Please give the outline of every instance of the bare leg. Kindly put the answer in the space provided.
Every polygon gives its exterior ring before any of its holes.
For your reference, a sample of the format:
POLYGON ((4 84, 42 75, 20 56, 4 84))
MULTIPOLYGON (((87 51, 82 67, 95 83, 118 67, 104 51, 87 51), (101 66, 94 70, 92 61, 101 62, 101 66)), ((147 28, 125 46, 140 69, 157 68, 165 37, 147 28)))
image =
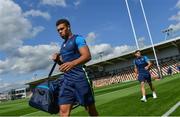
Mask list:
POLYGON ((141 90, 142 96, 146 96, 145 87, 145 82, 141 82, 141 90))
POLYGON ((58 106, 60 107, 60 113, 59 111, 60 117, 69 117, 70 115, 71 110, 72 106, 71 104, 66 104, 58 106))
POLYGON ((147 83, 149 84, 150 88, 153 93, 153 98, 157 98, 157 97, 154 86, 153 86, 151 82, 147 83))
POLYGON ((155 90, 154 85, 153 87, 152 82, 148 82, 149 85, 152 92, 153 91, 154 93, 155 90))

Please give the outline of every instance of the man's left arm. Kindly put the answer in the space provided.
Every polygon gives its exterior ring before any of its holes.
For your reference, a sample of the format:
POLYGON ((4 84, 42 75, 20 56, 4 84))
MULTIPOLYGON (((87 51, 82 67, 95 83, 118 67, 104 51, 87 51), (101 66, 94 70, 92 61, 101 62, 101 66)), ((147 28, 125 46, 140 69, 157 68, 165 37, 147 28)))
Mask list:
POLYGON ((91 56, 88 46, 83 46, 85 47, 81 47, 79 50, 81 56, 79 56, 81 57, 77 59, 72 61, 72 63, 76 66, 82 64, 84 64, 90 60, 91 60, 91 56))
POLYGON ((82 38, 78 38, 76 42, 77 44, 80 55, 80 57, 79 58, 74 60, 70 62, 67 62, 61 65, 60 67, 60 71, 66 72, 73 68, 74 67, 78 65, 84 64, 90 60, 91 60, 91 56, 90 51, 87 45, 86 44, 85 40, 82 38))

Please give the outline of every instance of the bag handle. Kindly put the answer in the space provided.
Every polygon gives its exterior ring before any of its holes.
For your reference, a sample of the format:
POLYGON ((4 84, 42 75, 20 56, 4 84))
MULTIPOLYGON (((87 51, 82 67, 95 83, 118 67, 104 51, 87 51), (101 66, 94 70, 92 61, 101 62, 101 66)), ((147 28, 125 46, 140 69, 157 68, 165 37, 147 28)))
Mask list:
POLYGON ((54 63, 48 75, 48 80, 50 78, 56 66, 57 62, 54 62, 54 63))
MULTIPOLYGON (((49 81, 52 74, 56 66, 56 64, 60 64, 58 65, 62 64, 61 60, 55 60, 53 65, 48 75, 47 82, 48 80, 48 87, 49 85, 49 81)), ((59 53, 58 55, 60 55, 59 53)), ((57 59, 57 58, 56 57, 56 59, 57 59)))
POLYGON ((48 75, 47 82, 48 82, 48 86, 49 88, 49 84, 50 78, 56 66, 57 62, 54 62, 54 63, 48 75))
MULTIPOLYGON (((56 66, 56 64, 59 64, 60 65, 64 63, 60 60, 57 60, 57 57, 54 61, 54 63, 49 73, 48 78, 48 80, 51 76, 56 66)), ((57 55, 60 56, 60 53, 57 55)))

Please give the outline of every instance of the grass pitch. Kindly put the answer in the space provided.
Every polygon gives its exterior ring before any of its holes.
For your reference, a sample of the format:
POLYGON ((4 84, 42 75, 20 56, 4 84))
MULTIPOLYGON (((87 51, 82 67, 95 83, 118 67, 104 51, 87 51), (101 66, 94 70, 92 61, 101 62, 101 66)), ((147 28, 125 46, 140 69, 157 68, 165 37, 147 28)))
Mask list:
MULTIPOLYGON (((141 96, 139 83, 136 81, 129 82, 116 84, 99 88, 94 89, 95 94, 96 104, 99 114, 99 115, 106 116, 160 116, 167 112, 169 109, 179 101, 180 101, 180 74, 176 74, 176 75, 164 77, 164 79, 157 81, 153 81, 154 86, 155 86, 158 98, 153 100, 151 92, 148 86, 146 86, 147 90, 147 95, 148 101, 145 103, 140 101, 141 96)), ((20 99, 22 100, 18 100, 5 102, 0 103, 0 116, 57 116, 55 115, 51 115, 47 113, 37 110, 28 106, 28 99, 20 99)), ((72 116, 86 116, 88 115, 86 111, 85 112, 83 107, 78 107, 72 111, 72 116)), ((172 116, 180 116, 180 108, 179 106, 171 115, 172 116)))

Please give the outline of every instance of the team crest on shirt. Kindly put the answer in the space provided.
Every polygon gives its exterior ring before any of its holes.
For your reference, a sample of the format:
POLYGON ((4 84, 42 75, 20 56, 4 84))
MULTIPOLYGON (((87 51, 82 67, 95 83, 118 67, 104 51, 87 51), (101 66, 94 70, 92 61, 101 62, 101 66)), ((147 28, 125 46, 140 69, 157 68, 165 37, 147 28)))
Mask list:
POLYGON ((136 61, 140 64, 142 64, 144 60, 144 58, 140 58, 136 61))
POLYGON ((73 42, 71 41, 70 40, 69 45, 73 45, 73 42))

